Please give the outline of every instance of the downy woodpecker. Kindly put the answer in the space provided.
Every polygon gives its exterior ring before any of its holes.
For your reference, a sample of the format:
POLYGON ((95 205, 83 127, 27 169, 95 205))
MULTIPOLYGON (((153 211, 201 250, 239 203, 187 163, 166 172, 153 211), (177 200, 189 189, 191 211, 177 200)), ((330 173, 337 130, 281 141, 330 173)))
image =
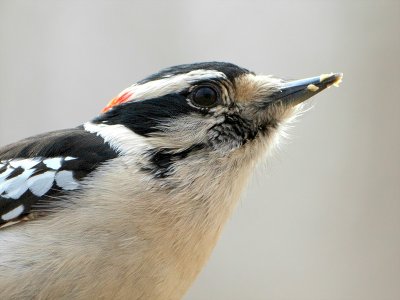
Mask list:
POLYGON ((112 100, 96 118, 76 128, 51 132, 23 140, 0 149, 0 299, 180 299, 192 283, 207 260, 255 165, 277 142, 286 124, 301 110, 302 102, 341 80, 342 74, 330 74, 301 80, 289 81, 270 76, 259 75, 230 63, 209 62, 175 66, 164 70, 132 85, 112 100))

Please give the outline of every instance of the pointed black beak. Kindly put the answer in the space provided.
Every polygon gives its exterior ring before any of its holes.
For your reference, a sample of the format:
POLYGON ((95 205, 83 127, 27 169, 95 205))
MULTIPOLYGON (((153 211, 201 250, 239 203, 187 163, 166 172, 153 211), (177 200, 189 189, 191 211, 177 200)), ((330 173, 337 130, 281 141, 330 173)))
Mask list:
POLYGON ((343 75, 342 73, 333 73, 329 74, 324 74, 320 76, 304 79, 292 81, 284 82, 279 91, 270 96, 270 101, 275 102, 281 102, 293 106, 298 104, 306 100, 333 85, 338 86, 342 79, 343 75))

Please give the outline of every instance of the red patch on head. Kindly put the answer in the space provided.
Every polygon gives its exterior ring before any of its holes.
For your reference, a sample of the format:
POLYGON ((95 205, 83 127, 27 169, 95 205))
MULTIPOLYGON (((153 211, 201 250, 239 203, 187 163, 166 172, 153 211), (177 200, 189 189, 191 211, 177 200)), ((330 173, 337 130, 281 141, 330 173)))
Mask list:
POLYGON ((133 93, 128 91, 121 95, 111 100, 108 104, 102 111, 104 113, 108 111, 115 106, 119 105, 125 102, 131 97, 133 93))

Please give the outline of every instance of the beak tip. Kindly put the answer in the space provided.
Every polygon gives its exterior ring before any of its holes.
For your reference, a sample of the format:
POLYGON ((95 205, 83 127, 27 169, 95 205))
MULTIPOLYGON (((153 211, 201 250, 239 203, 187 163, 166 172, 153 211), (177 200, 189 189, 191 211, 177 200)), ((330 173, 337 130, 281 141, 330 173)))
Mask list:
POLYGON ((296 105, 306 100, 320 92, 334 85, 334 86, 338 87, 343 77, 343 73, 332 73, 328 74, 323 74, 319 76, 303 79, 285 82, 279 91, 271 97, 276 101, 278 100, 285 103, 289 103, 292 105, 296 105))
POLYGON ((343 79, 343 73, 337 73, 335 74, 337 79, 336 80, 333 84, 335 87, 339 87, 339 86, 343 79))
POLYGON ((328 87, 332 85, 336 86, 334 87, 339 87, 339 85, 342 81, 343 77, 343 73, 332 73, 328 74, 321 74, 319 78, 320 83, 326 84, 328 87))

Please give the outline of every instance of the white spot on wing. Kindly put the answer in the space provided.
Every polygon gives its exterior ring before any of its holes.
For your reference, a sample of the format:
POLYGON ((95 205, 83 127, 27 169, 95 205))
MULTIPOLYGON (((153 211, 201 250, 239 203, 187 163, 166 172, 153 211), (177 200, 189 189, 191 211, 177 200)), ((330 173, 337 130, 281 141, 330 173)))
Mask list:
POLYGON ((40 197, 44 195, 50 190, 53 185, 55 177, 55 172, 53 171, 49 171, 42 174, 37 175, 30 178, 28 180, 27 184, 30 190, 35 196, 40 197))
POLYGON ((27 190, 28 188, 27 183, 26 183, 28 178, 34 173, 33 169, 29 170, 25 170, 24 172, 17 176, 13 178, 3 181, 0 185, 0 194, 5 193, 4 197, 8 198, 17 199, 21 197, 27 190))
POLYGON ((67 158, 66 156, 64 160, 66 161, 69 161, 77 159, 76 157, 67 156, 67 158))
POLYGON ((60 169, 61 166, 62 158, 58 157, 54 158, 50 158, 43 161, 43 162, 47 167, 51 169, 56 170, 60 169))
POLYGON ((18 186, 13 187, 13 190, 9 191, 7 194, 3 195, 5 198, 18 199, 28 190, 28 188, 25 181, 18 186))
POLYGON ((24 209, 24 207, 25 206, 21 205, 17 207, 5 214, 1 217, 4 221, 8 221, 17 218, 19 216, 20 216, 24 209))
POLYGON ((65 171, 65 170, 57 173, 55 178, 56 182, 57 185, 61 188, 65 190, 74 190, 78 188, 79 187, 79 183, 73 178, 73 173, 70 171, 65 171))
POLYGON ((20 167, 26 170, 29 169, 30 169, 40 163, 41 160, 36 158, 32 158, 30 159, 18 159, 12 160, 8 163, 14 168, 16 168, 20 167))

